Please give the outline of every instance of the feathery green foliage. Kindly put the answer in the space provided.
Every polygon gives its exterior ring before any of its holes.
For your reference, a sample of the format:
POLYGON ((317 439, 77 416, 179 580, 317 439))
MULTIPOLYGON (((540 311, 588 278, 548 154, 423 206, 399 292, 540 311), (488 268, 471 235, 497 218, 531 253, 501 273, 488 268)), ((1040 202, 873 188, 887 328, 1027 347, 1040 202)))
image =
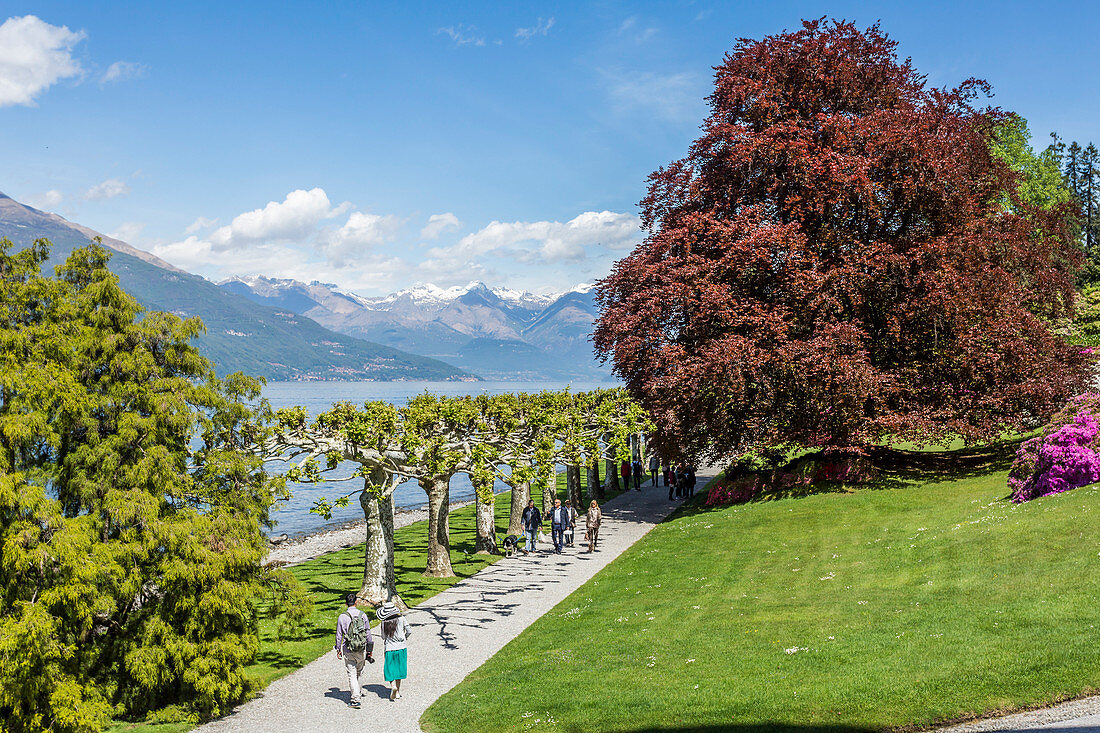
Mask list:
POLYGON ((286 493, 283 481, 266 473, 253 447, 262 441, 269 412, 259 397, 260 383, 237 373, 220 380, 191 343, 203 330, 201 322, 164 313, 145 313, 107 268, 109 253, 98 244, 74 251, 53 279, 39 273, 50 247, 46 239, 12 255, 9 241, 0 239, 0 714, 9 730, 95 731, 113 715, 132 714, 178 702, 201 714, 216 714, 248 691, 243 670, 257 652, 257 618, 253 602, 268 590, 293 611, 283 626, 289 632, 309 613, 309 600, 289 574, 261 567, 266 545, 261 531, 273 503, 286 493))

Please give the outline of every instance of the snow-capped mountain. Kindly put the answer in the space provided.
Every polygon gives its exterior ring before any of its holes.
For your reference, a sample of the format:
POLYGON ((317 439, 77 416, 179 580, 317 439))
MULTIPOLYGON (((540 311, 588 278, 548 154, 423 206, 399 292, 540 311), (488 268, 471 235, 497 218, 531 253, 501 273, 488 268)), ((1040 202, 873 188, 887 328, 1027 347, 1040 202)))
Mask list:
POLYGON ((382 309, 388 304, 406 297, 418 306, 427 307, 443 307, 472 292, 484 295, 491 294, 503 302, 511 306, 532 309, 544 308, 561 294, 540 295, 503 287, 491 288, 479 281, 473 281, 466 285, 444 288, 428 283, 420 283, 412 287, 384 296, 373 298, 356 297, 367 305, 382 309))
POLYGON ((219 283, 225 289, 264 304, 283 308, 306 316, 335 331, 375 341, 418 354, 441 358, 489 379, 605 379, 610 372, 595 361, 589 339, 596 313, 591 286, 583 283, 564 293, 538 294, 476 282, 447 288, 425 283, 379 297, 366 297, 343 291, 331 284, 256 277, 238 277, 219 283))

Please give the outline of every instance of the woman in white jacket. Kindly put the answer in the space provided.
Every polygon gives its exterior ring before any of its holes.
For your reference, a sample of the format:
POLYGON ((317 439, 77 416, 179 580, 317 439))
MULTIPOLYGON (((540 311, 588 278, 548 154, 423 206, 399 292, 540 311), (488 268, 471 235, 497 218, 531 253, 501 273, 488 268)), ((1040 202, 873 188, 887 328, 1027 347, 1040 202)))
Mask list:
POLYGON ((383 669, 385 680, 391 683, 390 699, 395 700, 401 697, 400 693, 401 681, 407 677, 407 639, 410 633, 410 628, 406 620, 393 602, 387 602, 376 612, 380 622, 385 652, 383 669))

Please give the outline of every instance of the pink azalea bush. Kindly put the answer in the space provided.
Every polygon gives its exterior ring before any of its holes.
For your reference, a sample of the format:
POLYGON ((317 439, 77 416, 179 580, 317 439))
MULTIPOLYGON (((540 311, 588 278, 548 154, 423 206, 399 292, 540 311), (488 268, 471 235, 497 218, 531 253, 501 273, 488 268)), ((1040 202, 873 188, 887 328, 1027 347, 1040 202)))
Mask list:
POLYGON ((1043 429, 1041 434, 1024 442, 1018 450, 1008 480, 1014 502, 1020 503, 1039 497, 1059 493, 1100 481, 1100 393, 1085 393, 1074 398, 1043 429))

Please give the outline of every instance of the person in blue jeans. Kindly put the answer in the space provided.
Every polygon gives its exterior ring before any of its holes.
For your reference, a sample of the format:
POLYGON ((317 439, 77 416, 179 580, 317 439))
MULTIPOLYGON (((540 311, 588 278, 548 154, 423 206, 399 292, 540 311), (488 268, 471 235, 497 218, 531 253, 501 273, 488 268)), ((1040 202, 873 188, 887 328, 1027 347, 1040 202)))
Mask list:
POLYGON ((525 553, 529 553, 535 549, 535 540, 538 532, 541 527, 542 518, 540 513, 533 500, 530 500, 521 517, 521 521, 525 538, 525 553))
POLYGON ((564 541, 564 532, 571 522, 571 516, 568 508, 563 506, 560 499, 555 499, 554 507, 551 511, 551 532, 556 554, 561 554, 564 541))

